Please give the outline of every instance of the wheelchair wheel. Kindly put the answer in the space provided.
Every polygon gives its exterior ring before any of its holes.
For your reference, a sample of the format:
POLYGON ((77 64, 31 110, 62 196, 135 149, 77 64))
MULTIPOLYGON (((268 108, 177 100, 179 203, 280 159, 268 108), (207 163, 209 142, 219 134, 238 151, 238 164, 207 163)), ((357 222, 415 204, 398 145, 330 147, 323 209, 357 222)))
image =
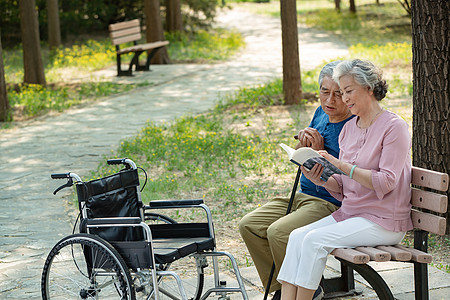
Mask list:
POLYGON ((43 300, 50 299, 135 299, 135 293, 130 274, 125 262, 117 251, 108 243, 97 236, 86 234, 74 234, 63 239, 55 245, 48 256, 44 266, 41 282, 42 296, 43 300))

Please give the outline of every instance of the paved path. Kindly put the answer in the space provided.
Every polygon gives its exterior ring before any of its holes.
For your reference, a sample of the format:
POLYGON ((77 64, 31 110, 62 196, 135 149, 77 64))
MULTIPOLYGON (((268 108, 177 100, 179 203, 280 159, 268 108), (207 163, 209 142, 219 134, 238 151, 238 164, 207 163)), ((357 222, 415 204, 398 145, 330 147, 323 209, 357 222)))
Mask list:
MULTIPOLYGON (((220 94, 231 92, 242 86, 262 83, 272 78, 281 76, 281 36, 279 19, 250 15, 242 11, 229 11, 221 14, 218 20, 220 26, 234 26, 245 35, 247 47, 228 62, 208 65, 175 65, 153 66, 153 72, 139 73, 134 78, 116 78, 114 68, 95 73, 109 80, 133 81, 144 80, 154 82, 153 86, 137 89, 124 95, 114 96, 84 107, 72 109, 60 115, 50 116, 28 123, 24 126, 0 132, 0 299, 40 299, 40 277, 43 263, 52 246, 61 238, 71 233, 72 224, 66 199, 50 194, 60 182, 51 181, 49 173, 73 171, 82 176, 87 176, 110 151, 116 147, 121 139, 135 135, 148 120, 154 121, 171 120, 184 114, 201 112, 213 107, 220 94)), ((301 64, 303 69, 310 69, 322 64, 324 60, 347 54, 346 47, 336 39, 318 31, 300 28, 300 39, 301 64)))

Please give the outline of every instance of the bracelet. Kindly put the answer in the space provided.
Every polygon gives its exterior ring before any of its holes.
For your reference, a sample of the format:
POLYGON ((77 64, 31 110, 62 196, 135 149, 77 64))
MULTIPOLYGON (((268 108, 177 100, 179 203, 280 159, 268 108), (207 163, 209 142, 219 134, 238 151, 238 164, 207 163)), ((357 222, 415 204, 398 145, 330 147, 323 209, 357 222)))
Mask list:
POLYGON ((349 174, 349 178, 352 179, 355 168, 356 170, 357 165, 353 165, 349 174))

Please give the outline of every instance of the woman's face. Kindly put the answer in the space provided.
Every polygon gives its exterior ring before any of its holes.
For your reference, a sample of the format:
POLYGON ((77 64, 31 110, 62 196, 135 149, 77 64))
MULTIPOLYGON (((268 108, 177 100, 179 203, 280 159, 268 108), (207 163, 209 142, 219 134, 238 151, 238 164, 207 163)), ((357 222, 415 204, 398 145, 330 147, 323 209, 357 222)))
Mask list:
POLYGON ((339 80, 342 97, 343 102, 345 103, 352 113, 358 116, 371 109, 370 103, 374 100, 373 95, 373 91, 366 87, 362 86, 356 82, 352 75, 343 75, 339 80))

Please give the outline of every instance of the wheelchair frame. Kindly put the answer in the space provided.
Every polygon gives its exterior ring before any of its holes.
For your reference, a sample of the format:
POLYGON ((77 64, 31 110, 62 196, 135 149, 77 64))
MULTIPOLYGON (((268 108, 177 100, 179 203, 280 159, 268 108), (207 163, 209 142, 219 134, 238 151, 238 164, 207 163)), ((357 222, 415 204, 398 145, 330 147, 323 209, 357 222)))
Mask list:
MULTIPOLYGON (((52 179, 67 179, 67 183, 56 190, 54 194, 61 189, 76 184, 81 218, 80 230, 86 233, 73 234, 62 239, 53 247, 46 260, 42 274, 41 287, 43 299, 67 298, 69 291, 81 299, 101 299, 103 292, 109 300, 113 295, 121 299, 160 299, 161 293, 172 299, 188 299, 182 279, 176 272, 169 270, 171 263, 185 257, 194 257, 197 265, 197 284, 196 291, 192 299, 206 299, 212 292, 217 294, 224 300, 228 292, 241 292, 244 300, 248 298, 236 261, 230 253, 216 250, 212 214, 202 200, 156 200, 147 205, 142 204, 138 177, 137 184, 131 188, 139 209, 139 216, 111 216, 90 218, 89 200, 80 201, 80 187, 86 184, 76 173, 65 173, 63 174, 52 174, 52 179), (174 208, 202 208, 206 215, 207 223, 179 223, 167 216, 149 211, 169 209, 174 208), (226 287, 226 283, 220 280, 218 258, 223 255, 230 260, 234 270, 238 287, 226 287), (119 240, 108 240, 101 237, 103 230, 120 230, 117 228, 126 228, 143 233, 143 239, 119 240), (207 266, 207 257, 212 258, 214 275, 214 287, 202 294, 204 277, 203 269, 207 266), (174 279, 178 289, 179 297, 159 286, 164 278, 169 276, 174 279), (72 267, 83 283, 74 283, 74 292, 65 287, 75 281, 74 274, 66 274, 72 267), (163 224, 146 224, 151 220, 160 220, 163 224), (62 270, 54 270, 60 265, 62 270)), ((108 164, 113 165, 122 164, 126 168, 118 173, 98 180, 106 180, 113 176, 125 174, 120 172, 137 172, 137 166, 131 159, 108 159, 108 164)), ((106 192, 106 198, 115 198, 115 190, 106 192)))

